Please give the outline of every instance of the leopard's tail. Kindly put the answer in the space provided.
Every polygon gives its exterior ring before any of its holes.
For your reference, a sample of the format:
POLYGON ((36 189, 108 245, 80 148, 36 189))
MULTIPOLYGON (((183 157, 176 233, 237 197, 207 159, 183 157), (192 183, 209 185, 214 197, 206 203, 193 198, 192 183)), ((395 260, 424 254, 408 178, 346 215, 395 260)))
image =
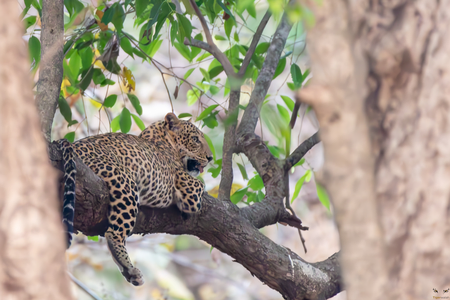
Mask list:
POLYGON ((64 184, 63 219, 63 224, 65 225, 67 232, 67 248, 71 246, 72 238, 74 217, 75 201, 75 183, 77 171, 75 162, 74 157, 74 152, 72 144, 68 140, 63 139, 58 141, 59 149, 63 151, 64 169, 64 184))

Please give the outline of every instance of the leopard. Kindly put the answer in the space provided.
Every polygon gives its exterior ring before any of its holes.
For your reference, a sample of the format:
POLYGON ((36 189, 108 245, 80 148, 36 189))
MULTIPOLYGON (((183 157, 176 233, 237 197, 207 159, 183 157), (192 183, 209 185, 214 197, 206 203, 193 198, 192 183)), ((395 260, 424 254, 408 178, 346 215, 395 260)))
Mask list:
POLYGON ((212 152, 204 135, 191 121, 182 120, 172 113, 168 113, 163 120, 155 122, 142 131, 139 136, 121 133, 107 133, 90 136, 71 143, 65 139, 55 141, 63 155, 64 169, 63 222, 66 227, 68 248, 70 247, 74 228, 76 166, 75 157, 77 157, 97 175, 105 181, 109 191, 108 226, 104 236, 113 259, 126 280, 136 287, 144 284, 143 273, 132 264, 125 246, 126 238, 132 234, 140 207, 165 208, 173 204, 186 216, 197 213, 201 210, 201 202, 205 187, 203 182, 196 178, 213 158, 212 152))

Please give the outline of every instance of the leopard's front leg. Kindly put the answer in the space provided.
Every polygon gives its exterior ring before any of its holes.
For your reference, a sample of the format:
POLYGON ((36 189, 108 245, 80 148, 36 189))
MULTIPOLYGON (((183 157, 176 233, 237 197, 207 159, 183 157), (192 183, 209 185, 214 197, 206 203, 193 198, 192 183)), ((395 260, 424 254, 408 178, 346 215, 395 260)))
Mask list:
POLYGON ((201 202, 204 191, 204 184, 199 180, 193 177, 187 173, 183 171, 179 171, 176 173, 175 184, 176 189, 175 192, 176 199, 175 200, 177 205, 181 212, 190 214, 195 213, 201 210, 201 202))

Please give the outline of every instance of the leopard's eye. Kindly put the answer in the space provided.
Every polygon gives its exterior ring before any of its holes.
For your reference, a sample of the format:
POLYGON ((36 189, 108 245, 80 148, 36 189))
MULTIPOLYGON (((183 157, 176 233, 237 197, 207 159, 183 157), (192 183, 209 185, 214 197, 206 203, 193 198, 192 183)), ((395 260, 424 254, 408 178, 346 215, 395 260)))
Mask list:
POLYGON ((194 142, 199 143, 200 142, 197 136, 193 136, 192 138, 194 142))

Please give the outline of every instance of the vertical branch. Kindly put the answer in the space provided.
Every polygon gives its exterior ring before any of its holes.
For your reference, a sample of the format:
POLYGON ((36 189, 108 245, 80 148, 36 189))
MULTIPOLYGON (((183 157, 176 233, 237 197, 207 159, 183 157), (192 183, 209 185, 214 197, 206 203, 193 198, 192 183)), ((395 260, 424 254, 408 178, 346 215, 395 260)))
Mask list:
POLYGON ((63 61, 64 23, 64 13, 63 15, 64 3, 62 0, 43 0, 41 40, 41 60, 39 76, 39 81, 37 85, 37 90, 36 103, 41 123, 41 128, 47 141, 51 141, 51 129, 59 95, 63 76, 63 61))
POLYGON ((239 106, 240 94, 241 91, 239 86, 239 88, 230 92, 230 96, 227 120, 228 126, 226 129, 224 136, 221 180, 219 188, 219 192, 218 197, 221 201, 229 198, 233 180, 233 173, 232 158, 235 148, 236 137, 235 133, 236 129, 239 110, 239 106))
POLYGON ((288 20, 287 14, 285 13, 276 31, 273 39, 270 45, 262 68, 257 80, 256 79, 255 88, 251 95, 250 100, 238 129, 238 135, 242 135, 246 133, 253 133, 259 117, 259 112, 268 90, 273 79, 274 74, 289 33, 292 27, 288 20))

